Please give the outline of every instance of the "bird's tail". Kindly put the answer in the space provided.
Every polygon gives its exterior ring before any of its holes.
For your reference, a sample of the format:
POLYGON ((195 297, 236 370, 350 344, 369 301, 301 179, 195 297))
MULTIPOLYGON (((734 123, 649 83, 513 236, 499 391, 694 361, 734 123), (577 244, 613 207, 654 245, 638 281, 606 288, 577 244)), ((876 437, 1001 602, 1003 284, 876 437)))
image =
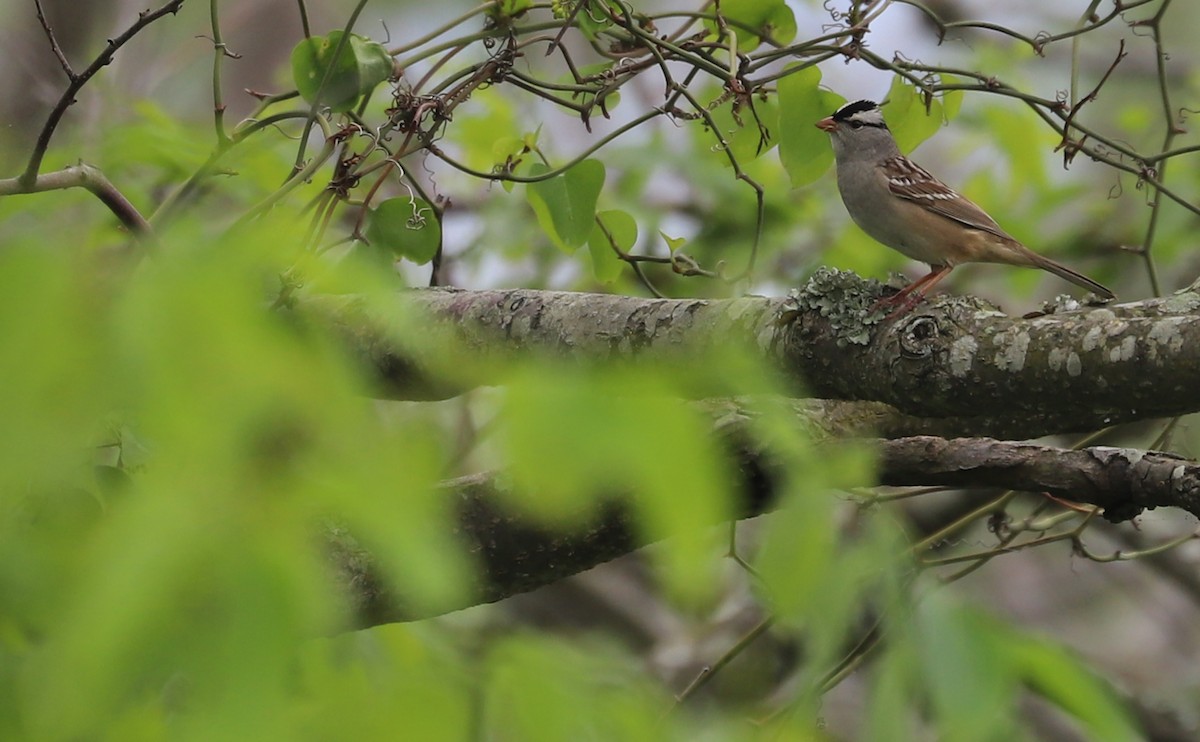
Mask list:
POLYGON ((1111 300, 1116 298, 1115 294, 1108 288, 1097 282, 1063 265, 1025 248, 1024 252, 1029 259, 1031 265, 1054 274, 1061 278, 1091 291, 1105 299, 1111 300))

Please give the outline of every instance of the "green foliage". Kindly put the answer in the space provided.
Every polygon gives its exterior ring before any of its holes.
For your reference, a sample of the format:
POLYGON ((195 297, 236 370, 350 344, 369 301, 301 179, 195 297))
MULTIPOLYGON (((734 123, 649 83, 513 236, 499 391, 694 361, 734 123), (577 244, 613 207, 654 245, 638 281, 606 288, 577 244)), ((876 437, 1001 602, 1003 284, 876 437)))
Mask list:
POLYGON ((503 19, 514 19, 519 17, 525 13, 533 4, 532 0, 501 0, 494 5, 490 7, 488 11, 491 16, 499 21, 503 19))
POLYGON ((945 94, 945 100, 928 97, 902 77, 895 76, 883 107, 883 114, 902 152, 910 152, 938 131, 945 120, 949 120, 961 105, 962 91, 952 91, 945 94))
POLYGON ((511 100, 501 95, 493 87, 482 91, 463 107, 455 121, 456 125, 449 135, 463 148, 466 164, 476 170, 491 171, 494 166, 503 165, 509 158, 518 156, 527 143, 536 144, 536 135, 523 138, 516 110, 511 100))
POLYGON ((714 583, 712 541, 706 534, 707 528, 728 519, 732 506, 729 501, 730 475, 709 432, 711 424, 682 402, 672 398, 670 379, 645 372, 575 373, 550 365, 532 370, 510 382, 501 416, 503 426, 500 436, 520 509, 550 524, 575 524, 595 516, 598 508, 611 499, 628 501, 638 514, 644 537, 651 542, 669 538, 656 553, 664 560, 666 584, 679 595, 693 600, 709 596, 714 583))
MULTIPOLYGON (((399 66, 380 43, 338 31, 298 42, 290 57, 294 91, 273 97, 214 137, 211 111, 224 101, 190 101, 182 115, 170 99, 140 101, 69 110, 45 162, 95 161, 144 214, 166 203, 150 244, 137 244, 96 201, 80 193, 37 193, 0 201, 0 739, 641 739, 820 738, 822 696, 851 671, 866 695, 859 739, 1013 739, 1034 733, 1021 709, 1030 695, 1096 740, 1138 738, 1121 699, 1079 655, 962 602, 951 587, 927 581, 893 505, 847 503, 875 479, 870 449, 814 440, 797 428, 795 412, 750 402, 749 443, 771 453, 784 501, 726 556, 740 467, 690 400, 754 392, 791 394, 730 338, 714 351, 682 350, 684 360, 587 369, 505 347, 487 359, 513 370, 504 387, 441 403, 382 402, 371 361, 347 350, 367 329, 311 324, 289 308, 302 299, 352 296, 387 322, 378 331, 454 381, 473 379, 444 328, 406 313, 394 290, 428 281, 427 265, 446 241, 442 279, 478 286, 506 283, 700 297, 777 291, 822 262, 880 275, 903 260, 849 226, 834 194, 828 136, 813 126, 845 100, 822 86, 822 65, 869 64, 895 72, 884 113, 906 152, 953 122, 970 150, 995 148, 962 187, 1023 234, 1055 239, 1087 222, 1080 253, 1100 244, 1140 244, 1146 191, 1132 193, 1129 219, 1110 219, 1108 181, 1060 182, 1047 158, 1062 141, 1023 100, 987 97, 993 83, 960 70, 928 72, 861 44, 865 32, 840 27, 797 45, 794 12, 781 0, 730 0, 651 12, 612 0, 555 3, 552 12, 524 0, 502 0, 464 15, 461 27, 418 44, 405 28, 403 82, 355 111, 399 66), (449 478, 494 467, 514 509, 540 528, 581 527, 613 501, 628 505, 663 604, 622 603, 641 623, 673 625, 671 640, 694 646, 740 591, 772 620, 771 636, 800 650, 747 669, 739 706, 720 697, 674 703, 682 683, 657 678, 646 668, 677 649, 651 637, 514 630, 503 608, 350 633, 361 616, 344 593, 347 568, 370 566, 382 589, 430 613, 477 600, 478 566, 457 537, 449 478), (564 18, 603 55, 571 43, 542 58, 564 18), (976 85, 971 97, 945 89, 927 101, 921 85, 976 85), (507 176, 543 178, 523 186, 536 225, 507 176), (734 281, 754 248, 760 262, 734 281), (549 162, 576 162, 551 178, 549 162), (359 225, 370 245, 350 243, 359 225)), ((1124 99, 1103 113, 1087 103, 1080 121, 1119 142, 1163 139, 1158 101, 1124 99)), ((1008 44, 979 45, 970 65, 1011 86, 1037 57, 1008 44)), ((1191 212, 1158 210, 1156 259, 1188 254, 1191 212)), ((171 74, 209 89, 208 60, 171 74)), ((644 341, 633 328, 610 341, 620 354, 644 341)), ((697 658, 709 667, 738 636, 697 658)), ((1010 282, 1036 282, 1037 273, 1010 271, 1010 282)), ((1189 172, 1179 191, 1200 188, 1189 172)))
MULTIPOLYGON (((574 165, 563 172, 528 184, 526 188, 527 199, 543 229, 557 247, 569 253, 582 245, 593 231, 595 224, 596 204, 605 180, 605 167, 599 160, 587 159, 574 165)), ((551 172, 549 167, 540 163, 533 163, 525 173, 533 178, 551 172)))
POLYGON ((350 738, 367 740, 394 737, 398 730, 419 739, 460 739, 469 737, 474 699, 471 693, 472 679, 461 650, 453 646, 446 634, 421 626, 393 625, 366 632, 344 634, 331 639, 307 642, 298 653, 296 664, 296 701, 285 716, 287 733, 293 738, 325 740, 350 738))
POLYGON ((917 614, 917 639, 924 685, 929 688, 935 711, 948 738, 968 740, 1010 739, 1020 726, 1007 712, 1016 703, 1018 692, 1024 687, 1071 715, 1086 729, 1089 740, 1132 740, 1141 738, 1111 687, 1096 678, 1079 659, 1052 642, 1016 630, 988 616, 955 603, 943 595, 934 595, 924 600, 917 614))
POLYGON ((588 239, 588 244, 594 276, 602 283, 610 284, 617 279, 623 268, 623 264, 614 248, 626 253, 631 251, 637 241, 638 233, 636 220, 629 213, 619 210, 608 210, 597 213, 595 227, 588 239))
POLYGON ((483 710, 487 728, 502 730, 501 738, 551 742, 567 739, 585 739, 658 740, 663 734, 661 714, 669 699, 638 671, 638 661, 616 647, 564 641, 532 636, 517 636, 495 645, 487 659, 487 703, 483 710))
POLYGON ((292 51, 291 60, 293 80, 302 97, 310 103, 318 101, 337 112, 350 111, 359 100, 392 75, 393 65, 391 57, 382 45, 369 39, 353 34, 346 37, 342 31, 336 30, 323 37, 310 37, 301 41, 292 51))
POLYGON ((724 144, 716 148, 724 165, 731 166, 730 159, 723 154, 727 148, 742 166, 774 148, 779 138, 779 106, 773 98, 767 100, 731 101, 716 108, 711 113, 724 144))
POLYGON ((418 264, 425 264, 433 259, 441 243, 441 232, 440 221, 430 205, 422 199, 409 197, 398 197, 382 201, 371 210, 367 223, 366 236, 371 244, 389 250, 398 257, 407 259, 418 264))
MULTIPOLYGON (((728 23, 727 29, 737 37, 736 46, 739 51, 748 52, 756 48, 766 39, 780 45, 787 45, 795 38, 797 26, 793 10, 782 0, 724 0, 719 6, 721 15, 728 23)), ((716 31, 719 25, 714 21, 705 21, 711 31, 716 31)))
POLYGON ((4 410, 0 537, 12 568, 1 572, 7 698, 19 699, 20 730, 7 738, 61 739, 106 730, 158 727, 172 702, 167 689, 182 682, 188 708, 205 709, 172 722, 185 736, 224 737, 229 727, 257 737, 278 737, 280 722, 260 712, 288 694, 288 670, 302 641, 339 625, 339 613, 316 528, 330 516, 352 526, 404 592, 429 605, 459 592, 464 584, 462 555, 449 547, 439 499, 432 497, 440 452, 415 418, 390 431, 362 396, 363 380, 333 340, 263 310, 265 292, 301 238, 299 231, 276 222, 215 244, 189 226, 163 245, 161 258, 122 282, 120 292, 94 282, 96 262, 84 255, 15 245, 4 253, 0 290, 8 336, 0 360, 8 380, 0 394, 4 410), (146 461, 112 486, 95 476, 86 451, 94 445, 111 461, 146 461), (146 453, 108 422, 114 414, 135 426, 146 453))
POLYGON ((833 156, 828 141, 828 135, 815 126, 816 122, 828 116, 844 103, 846 99, 820 88, 821 72, 815 65, 800 68, 781 79, 778 86, 781 134, 780 139, 780 159, 789 176, 793 187, 807 185, 827 171, 833 162, 833 156))

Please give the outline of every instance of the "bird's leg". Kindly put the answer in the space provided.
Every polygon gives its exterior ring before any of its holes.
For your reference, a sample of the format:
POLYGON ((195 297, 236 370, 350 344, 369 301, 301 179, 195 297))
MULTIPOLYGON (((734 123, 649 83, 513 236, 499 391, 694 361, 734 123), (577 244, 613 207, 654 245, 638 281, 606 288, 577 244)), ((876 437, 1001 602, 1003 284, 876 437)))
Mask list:
POLYGON ((884 319, 890 320, 906 313, 918 304, 936 284, 952 271, 953 265, 941 265, 939 266, 931 266, 930 272, 893 295, 879 300, 872 307, 872 312, 882 307, 898 305, 896 309, 884 319))

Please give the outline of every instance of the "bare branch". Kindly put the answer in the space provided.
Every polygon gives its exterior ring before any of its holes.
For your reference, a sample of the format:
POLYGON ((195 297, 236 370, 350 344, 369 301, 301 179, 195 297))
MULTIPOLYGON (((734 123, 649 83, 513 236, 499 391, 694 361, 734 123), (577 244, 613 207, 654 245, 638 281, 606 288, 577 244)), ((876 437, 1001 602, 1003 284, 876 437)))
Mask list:
POLYGON ((127 228, 135 235, 143 239, 151 236, 152 230, 149 224, 136 208, 106 177, 100 170, 90 165, 81 164, 55 172, 38 175, 32 182, 26 182, 23 177, 0 180, 0 197, 14 195, 35 193, 79 187, 85 188, 99 198, 120 221, 127 228))
MULTIPOLYGON (((65 67, 70 77, 70 83, 52 110, 37 139, 33 151, 24 171, 18 178, 25 187, 31 187, 37 177, 53 134, 66 111, 75 101, 75 96, 92 77, 111 62, 115 53, 145 27, 168 14, 175 14, 186 0, 170 0, 158 9, 139 13, 138 19, 124 32, 108 42, 104 49, 86 69, 76 75, 71 73, 69 65, 65 67)), ((65 57, 59 57, 65 61, 65 57)))

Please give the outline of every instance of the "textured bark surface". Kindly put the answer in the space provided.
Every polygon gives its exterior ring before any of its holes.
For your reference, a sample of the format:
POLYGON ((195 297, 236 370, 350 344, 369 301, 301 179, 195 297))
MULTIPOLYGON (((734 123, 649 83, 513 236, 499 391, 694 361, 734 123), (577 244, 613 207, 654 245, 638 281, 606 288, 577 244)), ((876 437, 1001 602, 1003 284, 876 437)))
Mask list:
MULTIPOLYGON (((476 386, 503 384, 515 364, 539 356, 584 367, 603 364, 656 365, 685 369, 714 350, 737 348, 752 353, 790 382, 797 423, 830 438, 881 436, 879 480, 861 483, 1006 488, 1045 493, 1102 507, 1107 518, 1118 522, 1153 507, 1178 507, 1200 517, 1200 468, 1168 454, 1099 447, 1074 451, 967 436, 1030 437, 1200 411, 1200 296, 1190 291, 1165 299, 1099 308, 1068 306, 1052 313, 1014 320, 971 298, 939 298, 892 322, 870 312, 882 289, 853 275, 822 270, 801 290, 784 299, 670 300, 526 290, 466 291, 439 289, 415 291, 373 301, 358 297, 308 297, 293 305, 298 320, 332 326, 377 376, 379 396, 401 399, 444 399, 476 386)), ((642 546, 623 498, 618 492, 592 520, 567 531, 548 531, 503 508, 493 478, 479 475, 446 484, 446 494, 457 502, 456 534, 481 567, 469 604, 494 601, 576 573, 642 546)), ((417 618, 466 606, 417 607, 384 588, 371 560, 346 533, 331 533, 335 562, 361 626, 417 618)), ((770 466, 752 441, 736 432, 745 407, 736 399, 706 399, 705 404, 739 466, 738 506, 744 518, 770 510, 777 502, 770 466)), ((754 395, 769 388, 762 378, 743 377, 726 382, 754 395)), ((691 386, 679 392, 705 399, 707 389, 691 386)))
MULTIPOLYGON (((432 608, 415 605, 386 589, 371 558, 342 532, 331 533, 337 570, 360 627, 423 618, 439 613, 495 601, 542 586, 610 560, 645 545, 623 497, 615 496, 594 518, 571 529, 556 531, 530 524, 529 519, 506 508, 497 478, 480 474, 445 483, 444 494, 456 501, 455 535, 478 565, 477 579, 467 603, 432 608)), ((925 436, 879 442, 881 482, 893 485, 943 484, 957 486, 1007 487, 1052 495, 1104 508, 1104 518, 1120 522, 1157 507, 1178 507, 1200 517, 1200 466, 1169 454, 1103 447, 1072 451, 1040 445, 971 438, 950 440, 925 436)), ((737 509, 742 517, 752 517, 772 510, 778 505, 777 479, 769 462, 739 436, 739 422, 725 415, 722 434, 729 443, 738 466, 737 509)))
MULTIPOLYGON (((795 384, 795 396, 885 403, 906 419, 880 420, 896 434, 932 431, 1031 437, 1054 432, 1074 431, 1200 410, 1200 294, 1184 293, 1165 299, 1101 308, 1081 308, 1029 318, 1009 318, 969 298, 939 298, 892 322, 868 311, 879 295, 878 285, 847 273, 819 272, 796 296, 782 299, 670 300, 524 290, 466 291, 435 289, 406 293, 387 306, 371 308, 353 296, 303 299, 298 311, 336 327, 380 377, 380 395, 403 399, 446 398, 478 385, 503 384, 507 368, 518 358, 541 355, 580 364, 622 363, 682 365, 713 348, 745 347, 795 384), (930 428, 921 421, 946 420, 950 428, 930 428), (400 317, 409 329, 393 330, 400 317)), ((744 379, 747 394, 761 390, 761 380, 744 379)))

